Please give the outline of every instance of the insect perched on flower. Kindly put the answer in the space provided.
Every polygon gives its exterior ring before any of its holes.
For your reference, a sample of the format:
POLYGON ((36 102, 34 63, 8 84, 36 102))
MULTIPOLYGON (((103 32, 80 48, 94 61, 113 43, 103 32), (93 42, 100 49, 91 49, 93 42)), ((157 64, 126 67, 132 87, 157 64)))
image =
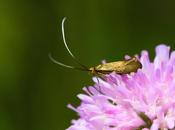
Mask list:
POLYGON ((101 64, 94 67, 89 68, 84 65, 80 63, 70 50, 66 42, 65 38, 64 27, 64 23, 66 19, 65 17, 62 21, 62 35, 64 44, 67 50, 70 55, 75 61, 77 63, 81 66, 79 67, 70 66, 55 60, 52 56, 53 55, 49 54, 49 58, 52 59, 50 60, 57 64, 64 67, 74 69, 83 71, 87 71, 91 73, 91 74, 102 78, 104 74, 108 74, 114 72, 118 74, 128 74, 132 72, 136 72, 139 68, 142 68, 142 64, 140 63, 136 57, 131 58, 127 60, 124 60, 112 62, 101 64))
POLYGON ((115 73, 111 73, 106 76, 106 80, 99 79, 99 83, 97 80, 94 80, 94 84, 83 88, 83 93, 77 95, 81 103, 76 107, 70 104, 67 106, 78 114, 78 119, 73 119, 70 126, 65 130, 175 130, 175 50, 170 51, 170 47, 164 44, 159 44, 155 49, 156 54, 153 61, 150 60, 148 51, 144 50, 138 57, 143 66, 142 69, 131 75, 119 75, 115 73), (100 86, 101 90, 100 93, 96 90, 100 86))

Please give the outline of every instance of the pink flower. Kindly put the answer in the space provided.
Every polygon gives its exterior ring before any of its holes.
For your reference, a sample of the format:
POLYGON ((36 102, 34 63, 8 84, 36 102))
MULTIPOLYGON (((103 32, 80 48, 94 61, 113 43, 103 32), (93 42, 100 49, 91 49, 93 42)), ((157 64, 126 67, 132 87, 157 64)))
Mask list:
POLYGON ((148 51, 142 51, 139 59, 142 64, 142 69, 140 69, 135 73, 128 74, 124 75, 120 75, 113 73, 106 75, 106 81, 102 80, 97 81, 97 79, 93 78, 94 82, 95 82, 94 86, 85 87, 83 90, 87 93, 85 94, 79 94, 78 97, 81 101, 81 105, 76 108, 70 105, 67 106, 79 114, 79 119, 72 121, 72 125, 66 130, 171 130, 175 129, 175 51, 170 53, 170 47, 162 44, 156 47, 156 55, 153 62, 149 61, 148 51))

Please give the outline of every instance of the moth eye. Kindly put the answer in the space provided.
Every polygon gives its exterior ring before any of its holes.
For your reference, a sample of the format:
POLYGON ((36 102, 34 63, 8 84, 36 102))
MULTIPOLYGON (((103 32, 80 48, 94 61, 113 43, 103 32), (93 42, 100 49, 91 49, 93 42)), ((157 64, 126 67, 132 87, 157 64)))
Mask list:
POLYGON ((108 99, 108 102, 115 106, 117 105, 117 103, 110 99, 108 99))

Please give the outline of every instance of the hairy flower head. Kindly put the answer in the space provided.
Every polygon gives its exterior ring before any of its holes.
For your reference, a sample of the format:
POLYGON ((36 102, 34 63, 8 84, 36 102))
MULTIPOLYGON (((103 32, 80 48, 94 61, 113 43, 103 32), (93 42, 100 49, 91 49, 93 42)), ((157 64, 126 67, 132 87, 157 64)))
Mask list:
POLYGON ((92 86, 86 87, 83 89, 87 94, 79 94, 78 97, 81 101, 81 104, 76 108, 70 105, 67 106, 72 109, 78 113, 79 119, 72 121, 72 125, 66 130, 143 130, 166 130, 175 129, 175 65, 175 51, 170 53, 170 47, 162 44, 155 47, 156 55, 152 63, 149 59, 148 52, 146 51, 142 51, 140 57, 137 57, 142 64, 142 69, 140 69, 135 73, 121 75, 114 73, 109 74, 105 76, 106 80, 99 80, 99 81, 95 78, 93 78, 95 84, 92 86))

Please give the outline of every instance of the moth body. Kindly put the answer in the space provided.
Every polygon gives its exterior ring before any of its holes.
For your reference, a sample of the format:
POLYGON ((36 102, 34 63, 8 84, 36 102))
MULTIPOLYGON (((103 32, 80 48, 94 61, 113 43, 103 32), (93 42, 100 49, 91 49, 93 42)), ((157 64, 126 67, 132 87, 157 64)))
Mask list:
POLYGON ((138 61, 136 57, 134 57, 128 60, 119 61, 106 63, 105 64, 101 64, 94 67, 92 67, 88 70, 93 74, 99 73, 102 74, 108 74, 114 72, 118 73, 119 74, 125 74, 133 72, 135 72, 140 68, 142 68, 142 66, 140 62, 138 61))

